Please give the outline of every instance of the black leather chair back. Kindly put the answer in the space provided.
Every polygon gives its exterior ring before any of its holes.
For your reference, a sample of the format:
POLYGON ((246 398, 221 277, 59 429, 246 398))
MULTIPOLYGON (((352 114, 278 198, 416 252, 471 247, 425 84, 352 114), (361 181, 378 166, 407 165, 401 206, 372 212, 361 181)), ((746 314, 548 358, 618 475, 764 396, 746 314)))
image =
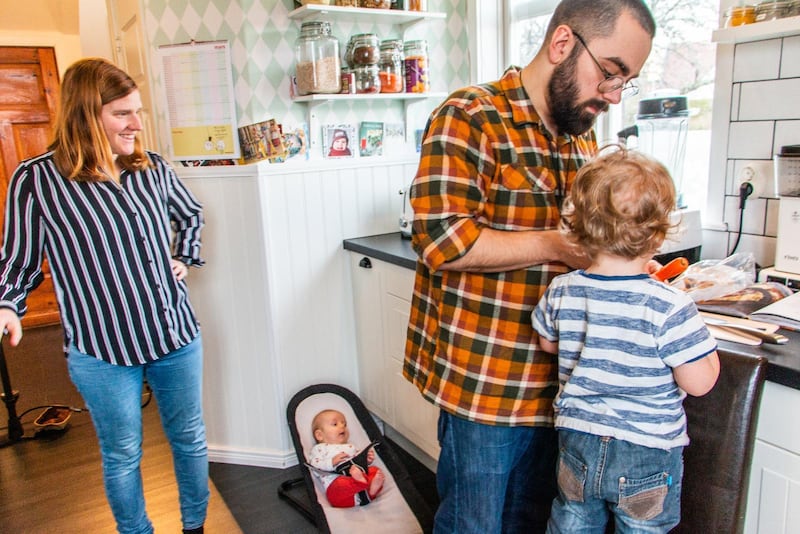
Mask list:
POLYGON ((688 397, 684 400, 690 443, 684 452, 684 472, 681 507, 681 523, 671 533, 702 534, 735 534, 743 532, 750 469, 755 439, 757 417, 767 366, 766 358, 738 354, 720 350, 720 376, 714 388, 703 397, 688 397))

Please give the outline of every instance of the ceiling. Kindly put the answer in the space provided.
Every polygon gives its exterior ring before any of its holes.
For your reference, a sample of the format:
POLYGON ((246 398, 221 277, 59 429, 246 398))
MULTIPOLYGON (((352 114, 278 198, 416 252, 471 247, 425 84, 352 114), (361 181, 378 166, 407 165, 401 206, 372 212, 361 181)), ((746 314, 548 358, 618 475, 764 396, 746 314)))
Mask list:
POLYGON ((0 0, 0 31, 20 31, 57 32, 67 34, 79 34, 79 0, 0 0))

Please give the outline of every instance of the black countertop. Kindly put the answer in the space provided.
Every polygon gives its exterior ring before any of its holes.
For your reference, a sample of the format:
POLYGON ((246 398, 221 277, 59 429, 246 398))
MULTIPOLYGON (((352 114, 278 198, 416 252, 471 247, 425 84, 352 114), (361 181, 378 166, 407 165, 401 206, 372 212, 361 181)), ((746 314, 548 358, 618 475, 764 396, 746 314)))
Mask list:
MULTIPOLYGON (((800 390, 800 332, 780 331, 790 339, 786 345, 777 345, 763 344, 758 347, 754 347, 727 341, 718 341, 719 350, 739 354, 765 356, 769 362, 767 369, 767 380, 800 390)), ((344 240, 344 249, 407 268, 412 269, 416 267, 417 255, 412 249, 410 239, 402 238, 399 232, 344 240)))

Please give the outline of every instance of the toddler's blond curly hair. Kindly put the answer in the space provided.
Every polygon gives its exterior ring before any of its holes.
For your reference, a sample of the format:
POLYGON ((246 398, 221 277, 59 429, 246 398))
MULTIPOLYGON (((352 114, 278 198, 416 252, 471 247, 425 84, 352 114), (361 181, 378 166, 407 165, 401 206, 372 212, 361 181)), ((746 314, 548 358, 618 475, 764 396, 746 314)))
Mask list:
POLYGON ((593 260, 600 252, 630 259, 657 252, 672 226, 669 214, 676 208, 676 193, 673 181, 665 166, 650 156, 616 145, 602 149, 599 156, 581 168, 577 175, 570 194, 566 200, 562 214, 562 221, 570 239, 583 247, 587 255, 593 260))

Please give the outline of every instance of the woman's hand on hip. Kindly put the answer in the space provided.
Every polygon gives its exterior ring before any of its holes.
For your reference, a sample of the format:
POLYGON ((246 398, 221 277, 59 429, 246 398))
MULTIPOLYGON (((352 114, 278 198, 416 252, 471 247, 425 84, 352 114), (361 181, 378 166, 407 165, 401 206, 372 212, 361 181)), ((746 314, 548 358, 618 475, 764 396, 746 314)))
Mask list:
POLYGON ((0 308, 0 333, 9 335, 9 341, 12 346, 17 346, 21 339, 22 335, 22 328, 20 320, 15 311, 8 308, 0 308))
POLYGON ((181 281, 187 276, 188 272, 188 266, 182 262, 172 258, 171 263, 172 272, 176 279, 176 280, 181 281))

